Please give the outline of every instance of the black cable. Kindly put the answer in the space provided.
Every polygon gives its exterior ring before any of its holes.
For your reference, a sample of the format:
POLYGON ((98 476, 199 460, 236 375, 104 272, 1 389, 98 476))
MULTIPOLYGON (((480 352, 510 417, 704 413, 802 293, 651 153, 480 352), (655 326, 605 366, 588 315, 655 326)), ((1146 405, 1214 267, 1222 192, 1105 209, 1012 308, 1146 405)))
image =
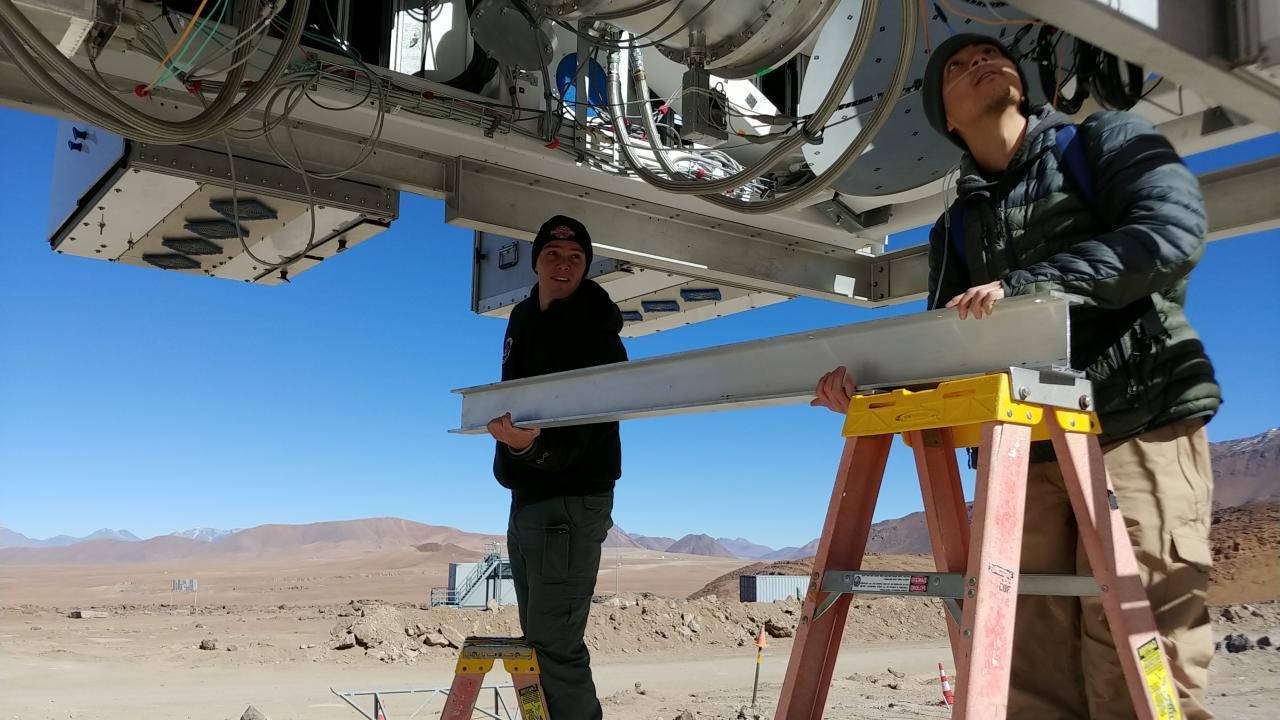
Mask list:
POLYGON ((1151 88, 1147 90, 1139 97, 1139 101, 1144 100, 1162 84, 1164 78, 1163 76, 1159 76, 1156 81, 1151 88))
POLYGON ((1055 27, 1045 26, 1040 29, 1036 43, 1037 63, 1040 86, 1048 101, 1057 109, 1066 114, 1076 114, 1090 95, 1090 79, 1094 72, 1094 48, 1078 40, 1074 43, 1072 68, 1066 77, 1060 79, 1056 48, 1066 34, 1055 27), (1075 88, 1071 96, 1064 96, 1061 91, 1073 76, 1075 80, 1075 88))
POLYGON ((1113 54, 1100 51, 1100 65, 1093 78, 1093 90, 1104 107, 1117 110, 1129 110, 1141 98, 1144 75, 1142 67, 1133 63, 1123 61, 1113 54))

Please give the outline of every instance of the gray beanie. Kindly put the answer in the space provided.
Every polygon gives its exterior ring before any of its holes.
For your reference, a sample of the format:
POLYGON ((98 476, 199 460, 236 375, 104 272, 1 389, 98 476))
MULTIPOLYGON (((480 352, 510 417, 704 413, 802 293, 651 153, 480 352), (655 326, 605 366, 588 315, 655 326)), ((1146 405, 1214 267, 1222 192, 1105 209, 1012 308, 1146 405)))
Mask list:
POLYGON ((946 65, 952 56, 964 48, 977 43, 990 45, 999 49, 1014 65, 1022 84, 1024 98, 1020 108, 1025 116, 1030 114, 1029 95, 1030 91, 1025 74, 1017 60, 997 37, 975 33, 965 33, 952 36, 942 43, 932 51, 925 72, 921 93, 921 100, 926 117, 930 125, 941 135, 963 150, 969 150, 959 134, 948 130, 946 115, 943 102, 943 78, 946 65))

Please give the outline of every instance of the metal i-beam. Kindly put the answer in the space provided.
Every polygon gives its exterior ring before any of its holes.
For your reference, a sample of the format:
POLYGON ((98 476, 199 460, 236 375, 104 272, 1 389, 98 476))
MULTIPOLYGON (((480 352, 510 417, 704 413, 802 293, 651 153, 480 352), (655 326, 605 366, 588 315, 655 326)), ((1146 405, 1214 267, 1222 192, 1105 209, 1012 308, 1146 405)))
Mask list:
POLYGON ((862 389, 906 386, 1018 367, 1042 368, 1068 365, 1069 332, 1068 299, 1056 297, 1007 298, 989 318, 961 321, 953 310, 930 312, 676 354, 458 390, 463 397, 461 427, 454 432, 475 434, 483 432, 488 421, 511 411, 515 422, 547 427, 722 410, 795 404, 810 401, 818 377, 837 366, 847 366, 862 389))
POLYGON ((550 213, 563 213, 577 218, 596 231, 594 238, 596 253, 693 278, 741 284, 757 290, 864 304, 871 286, 873 257, 803 237, 775 232, 548 177, 460 157, 446 208, 446 222, 510 237, 531 239, 550 213))
POLYGON ((1200 176, 1201 185, 1205 200, 1209 223, 1207 239, 1216 240, 1280 227, 1280 155, 1216 171, 1200 176))

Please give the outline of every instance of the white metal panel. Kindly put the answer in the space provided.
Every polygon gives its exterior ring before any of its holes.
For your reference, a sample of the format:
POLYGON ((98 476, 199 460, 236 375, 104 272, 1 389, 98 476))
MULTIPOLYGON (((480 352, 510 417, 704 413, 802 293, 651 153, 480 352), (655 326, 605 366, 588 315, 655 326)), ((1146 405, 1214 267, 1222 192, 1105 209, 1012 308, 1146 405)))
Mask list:
MULTIPOLYGON (((281 215, 282 220, 251 223, 246 223, 252 234, 245 240, 258 258, 272 262, 279 262, 282 257, 289 257, 305 248, 311 236, 311 218, 306 206, 288 201, 280 201, 290 212, 281 215)), ((214 276, 232 279, 253 279, 265 272, 271 272, 271 267, 260 264, 241 249, 239 243, 233 240, 232 248, 238 253, 211 272, 214 276)), ((359 218, 358 214, 348 210, 327 206, 318 206, 315 212, 316 222, 315 240, 320 240, 342 229, 359 218)), ((290 275, 296 275, 318 263, 303 259, 290 268, 290 275)))
POLYGON ((644 313, 644 320, 626 325, 621 334, 625 337, 636 337, 657 332, 669 330, 712 319, 771 305, 791 299, 786 296, 769 293, 752 292, 730 287, 718 287, 724 298, 720 301, 683 302, 679 300, 679 288, 705 287, 708 283, 690 282, 674 288, 670 293, 655 293, 619 305, 625 310, 642 311, 642 301, 646 299, 664 299, 667 294, 681 303, 681 311, 676 313, 644 313))
POLYGON ((194 181, 145 170, 134 169, 122 172, 114 183, 103 187, 101 193, 77 220, 76 226, 67 228, 65 238, 55 244, 56 251, 92 258, 124 261, 130 264, 143 264, 134 251, 139 241, 146 236, 168 216, 198 192, 200 186, 194 181))

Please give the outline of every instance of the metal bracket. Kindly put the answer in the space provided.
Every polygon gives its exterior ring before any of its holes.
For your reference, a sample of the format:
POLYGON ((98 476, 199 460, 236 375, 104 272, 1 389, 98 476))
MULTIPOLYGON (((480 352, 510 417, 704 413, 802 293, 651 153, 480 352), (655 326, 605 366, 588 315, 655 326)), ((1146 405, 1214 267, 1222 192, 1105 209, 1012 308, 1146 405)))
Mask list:
POLYGON ((813 620, 815 622, 819 619, 834 606, 835 602, 840 599, 842 593, 836 592, 831 592, 826 594, 817 606, 814 613, 813 620))
POLYGON ((1020 367, 1009 367, 1009 373, 1012 397, 1024 402, 1079 411, 1091 411, 1096 407, 1094 402, 1091 382, 1080 373, 1059 368, 1043 369, 1020 367))
POLYGON ((848 207, 838 196, 816 204, 813 207, 822 212, 832 223, 851 234, 860 235, 867 229, 887 223, 892 214, 892 205, 886 205, 859 212, 848 207))
POLYGON ((956 624, 962 623, 963 610, 959 601, 952 598, 944 598, 942 602, 947 611, 956 624))

